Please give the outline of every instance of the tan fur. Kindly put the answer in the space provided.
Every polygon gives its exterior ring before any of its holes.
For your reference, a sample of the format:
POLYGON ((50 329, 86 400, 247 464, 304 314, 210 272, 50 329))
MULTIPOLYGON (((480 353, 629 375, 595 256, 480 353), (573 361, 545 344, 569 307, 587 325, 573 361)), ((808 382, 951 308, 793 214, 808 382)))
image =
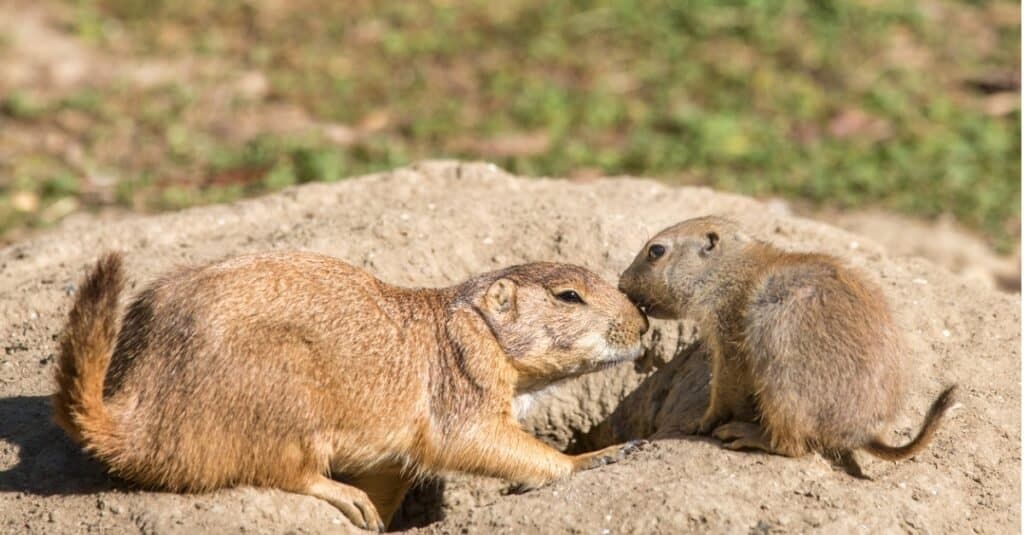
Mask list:
POLYGON ((619 287, 653 317, 695 319, 711 356, 711 399, 697 431, 711 431, 733 449, 754 448, 795 457, 814 449, 841 461, 854 473, 859 473, 851 452, 859 448, 890 461, 910 456, 927 446, 946 411, 954 404, 954 387, 949 388, 934 402, 917 437, 903 447, 888 446, 880 439, 900 408, 903 395, 902 343, 882 292, 833 257, 821 254, 788 253, 746 236, 735 222, 716 216, 688 220, 666 229, 650 240, 621 278, 619 287))
POLYGON ((523 431, 513 417, 512 398, 560 380, 638 357, 647 320, 627 298, 587 269, 563 264, 530 264, 483 275, 447 289, 407 289, 390 286, 339 260, 315 254, 294 252, 245 256, 202 267, 179 270, 155 282, 137 296, 118 325, 118 299, 123 279, 121 258, 114 253, 103 258, 84 281, 62 338, 54 405, 56 422, 118 476, 148 487, 195 493, 239 484, 269 487, 316 496, 333 504, 359 527, 382 530, 416 477, 459 471, 503 478, 525 486, 537 486, 616 459, 625 451, 621 445, 578 456, 566 456, 523 431), (567 302, 557 296, 570 289, 585 303, 567 302))

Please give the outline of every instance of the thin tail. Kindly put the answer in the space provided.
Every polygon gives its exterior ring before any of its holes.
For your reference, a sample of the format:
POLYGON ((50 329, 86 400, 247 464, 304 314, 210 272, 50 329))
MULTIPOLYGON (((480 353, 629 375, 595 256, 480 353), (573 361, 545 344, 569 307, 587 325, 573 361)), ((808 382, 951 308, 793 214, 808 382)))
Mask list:
POLYGON ((57 391, 52 397, 55 421, 68 435, 87 450, 101 457, 114 453, 120 442, 114 422, 103 401, 103 385, 119 328, 119 298, 124 282, 121 254, 112 252, 104 255, 81 284, 67 324, 60 338, 60 352, 56 370, 57 391))
POLYGON ((957 386, 953 385, 944 390, 932 404, 924 420, 923 426, 914 439, 905 445, 897 447, 888 445, 877 438, 864 447, 867 452, 882 459, 894 461, 907 458, 916 454, 928 445, 939 427, 945 413, 956 405, 956 396, 957 386))

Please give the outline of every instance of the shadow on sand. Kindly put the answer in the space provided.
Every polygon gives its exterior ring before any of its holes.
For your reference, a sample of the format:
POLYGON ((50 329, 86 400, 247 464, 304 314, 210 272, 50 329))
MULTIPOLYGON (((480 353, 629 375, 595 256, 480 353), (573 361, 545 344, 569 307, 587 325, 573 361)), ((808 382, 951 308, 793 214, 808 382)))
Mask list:
MULTIPOLYGON (((623 399, 608 417, 584 435, 580 436, 573 449, 580 452, 593 450, 634 439, 658 440, 672 438, 681 438, 705 441, 711 439, 693 435, 704 412, 709 394, 709 367, 705 349, 698 343, 681 343, 677 346, 661 350, 671 356, 623 399)), ((666 340, 668 346, 676 341, 666 340)))
POLYGON ((106 474, 101 464, 89 458, 52 422, 49 396, 18 396, 0 399, 0 440, 18 449, 18 463, 0 472, 0 492, 19 492, 46 496, 89 493, 110 489, 115 485, 106 474))

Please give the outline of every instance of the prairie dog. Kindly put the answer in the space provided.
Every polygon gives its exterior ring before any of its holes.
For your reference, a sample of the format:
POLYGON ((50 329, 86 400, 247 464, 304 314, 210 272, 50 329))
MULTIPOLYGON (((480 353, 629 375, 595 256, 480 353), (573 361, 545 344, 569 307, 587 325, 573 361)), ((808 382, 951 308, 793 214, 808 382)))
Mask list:
POLYGON ((647 243, 620 279, 619 287, 652 318, 694 318, 711 358, 711 396, 697 431, 711 432, 731 449, 753 448, 788 456, 800 456, 814 449, 841 462, 854 475, 862 476, 851 451, 861 449, 881 458, 895 461, 915 454, 928 444, 946 411, 954 404, 955 385, 945 390, 932 405, 918 435, 905 446, 889 446, 881 439, 900 407, 903 395, 902 343, 881 290, 828 254, 788 253, 745 235, 734 221, 714 216, 687 220, 662 231, 647 243))
POLYGON ((180 492, 199 492, 239 485, 269 487, 318 497, 339 508, 357 527, 382 531, 416 477, 458 471, 502 478, 530 488, 615 460, 632 449, 630 443, 576 456, 565 455, 523 431, 512 415, 513 396, 539 389, 554 382, 639 357, 647 319, 622 293, 590 271, 570 264, 530 263, 482 275, 447 289, 409 289, 392 286, 335 258, 309 253, 293 252, 244 256, 169 273, 140 292, 120 320, 119 299, 124 279, 121 255, 105 255, 84 279, 61 338, 53 403, 56 422, 114 474, 144 486, 180 492))

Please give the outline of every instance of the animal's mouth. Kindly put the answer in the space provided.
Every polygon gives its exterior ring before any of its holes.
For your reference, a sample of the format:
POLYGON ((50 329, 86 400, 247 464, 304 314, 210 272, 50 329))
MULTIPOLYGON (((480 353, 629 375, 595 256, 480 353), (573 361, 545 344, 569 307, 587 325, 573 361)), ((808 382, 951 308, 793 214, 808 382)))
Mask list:
POLYGON ((659 312, 658 308, 652 300, 647 298, 647 296, 631 291, 625 291, 627 297, 644 315, 655 317, 657 316, 653 316, 659 312))
POLYGON ((665 309, 647 300, 634 300, 634 302, 640 310, 642 312, 648 317, 658 319, 675 319, 676 315, 672 312, 665 309))

